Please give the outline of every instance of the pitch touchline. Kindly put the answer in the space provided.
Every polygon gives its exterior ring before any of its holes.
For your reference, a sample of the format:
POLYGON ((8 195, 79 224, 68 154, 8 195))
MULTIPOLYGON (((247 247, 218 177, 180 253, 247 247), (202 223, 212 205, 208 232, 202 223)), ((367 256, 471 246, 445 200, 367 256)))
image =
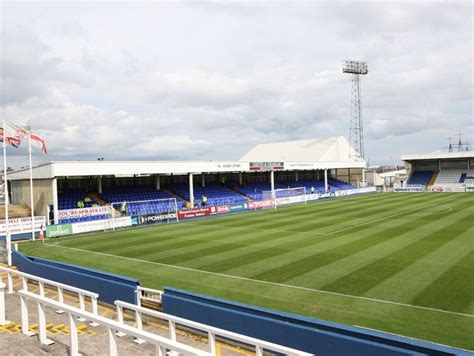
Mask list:
POLYGON ((54 247, 79 251, 84 252, 111 257, 124 259, 132 261, 157 265, 165 267, 178 269, 201 273, 246 281, 271 285, 320 293, 362 300, 413 308, 449 314, 463 316, 472 318, 474 315, 449 311, 445 310, 419 306, 408 304, 390 301, 347 294, 327 291, 299 286, 278 283, 237 276, 202 270, 181 266, 172 265, 158 262, 137 259, 129 257, 110 254, 82 249, 62 246, 56 244, 49 244, 54 247))

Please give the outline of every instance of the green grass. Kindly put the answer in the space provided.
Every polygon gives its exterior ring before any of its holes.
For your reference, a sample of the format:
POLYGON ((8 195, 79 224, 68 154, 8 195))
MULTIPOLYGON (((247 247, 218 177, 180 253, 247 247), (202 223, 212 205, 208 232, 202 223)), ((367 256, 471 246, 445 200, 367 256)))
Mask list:
POLYGON ((314 202, 306 206, 302 205, 168 225, 50 240, 44 245, 39 242, 22 244, 19 250, 27 254, 105 270, 137 278, 145 287, 160 288, 172 286, 252 304, 346 324, 366 327, 468 349, 474 351, 474 194, 448 193, 392 194, 388 193, 314 202))

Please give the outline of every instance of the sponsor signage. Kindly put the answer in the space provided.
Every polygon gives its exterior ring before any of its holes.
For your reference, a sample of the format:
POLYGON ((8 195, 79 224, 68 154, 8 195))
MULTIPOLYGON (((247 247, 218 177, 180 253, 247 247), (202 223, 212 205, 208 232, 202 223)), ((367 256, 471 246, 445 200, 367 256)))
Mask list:
POLYGON ((395 192, 424 192, 424 187, 420 186, 416 186, 414 187, 396 187, 392 190, 395 192))
POLYGON ((151 224, 164 221, 164 220, 175 219, 177 218, 176 213, 166 213, 164 214, 154 214, 142 216, 133 217, 132 220, 132 225, 140 224, 151 224), (135 224, 134 223, 135 220, 135 224))
POLYGON ((233 211, 238 211, 247 210, 248 208, 248 203, 234 203, 230 205, 230 210, 233 211))
POLYGON ((51 238, 57 237, 74 234, 73 233, 72 226, 72 224, 62 224, 58 225, 50 225, 46 227, 46 236, 49 237, 53 237, 51 238))
POLYGON ((250 162, 249 165, 249 170, 252 171, 266 171, 279 170, 283 170, 284 168, 284 162, 250 162))
POLYGON ((299 203, 305 202, 305 196, 303 195, 298 195, 300 196, 295 196, 279 198, 275 199, 276 203, 277 206, 284 205, 299 203))
POLYGON ((272 207, 274 206, 273 201, 272 199, 264 199, 266 200, 249 201, 248 204, 248 209, 252 210, 265 208, 272 207))
POLYGON ((464 192, 466 191, 466 187, 463 185, 447 185, 443 186, 432 186, 431 189, 432 192, 464 192))
MULTIPOLYGON (((27 233, 31 233, 31 217, 25 217, 23 218, 9 218, 8 223, 9 221, 9 232, 13 235, 27 233)), ((34 216, 34 227, 35 231, 39 231, 46 226, 46 218, 43 216, 34 216)), ((5 236, 5 218, 0 221, 0 236, 5 236)))
POLYGON ((87 208, 73 209, 59 210, 59 219, 61 220, 74 218, 78 218, 90 216, 105 215, 110 214, 110 207, 108 206, 102 206, 98 207, 91 207, 87 208))
POLYGON ((200 217, 209 216, 211 215, 211 210, 210 206, 205 208, 195 208, 182 210, 178 212, 178 215, 179 219, 183 219, 200 217))
POLYGON ((195 218, 202 217, 227 213, 231 212, 231 206, 227 205, 222 205, 224 206, 217 206, 197 208, 187 209, 182 210, 178 212, 178 218, 181 219, 195 218))
POLYGON ((318 199, 322 199, 331 198, 335 197, 335 193, 333 192, 329 192, 325 193, 318 193, 318 199))
POLYGON ((466 188, 466 192, 474 192, 474 185, 467 185, 466 188))
POLYGON ((231 211, 230 206, 226 205, 222 206, 211 207, 211 213, 209 214, 214 215, 219 214, 228 213, 231 211))
POLYGON ((127 227, 132 225, 130 216, 123 217, 112 219, 106 219, 84 222, 70 224, 72 225, 72 233, 77 234, 94 231, 123 227, 127 227))

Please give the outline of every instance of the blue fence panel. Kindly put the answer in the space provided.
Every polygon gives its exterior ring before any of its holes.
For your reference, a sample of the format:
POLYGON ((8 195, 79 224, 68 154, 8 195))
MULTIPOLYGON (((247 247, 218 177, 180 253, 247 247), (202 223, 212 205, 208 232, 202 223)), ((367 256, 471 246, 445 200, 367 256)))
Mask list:
POLYGON ((12 254, 13 263, 20 271, 76 287, 97 293, 99 294, 99 300, 111 304, 116 300, 120 300, 135 304, 137 296, 136 291, 139 284, 138 280, 123 276, 78 266, 24 255, 14 250, 12 254))
POLYGON ((319 355, 362 355, 366 356, 395 355, 468 355, 469 353, 457 349, 441 346, 404 337, 353 327, 271 310, 243 304, 177 289, 166 287, 162 299, 164 312, 170 314, 231 331, 319 355))

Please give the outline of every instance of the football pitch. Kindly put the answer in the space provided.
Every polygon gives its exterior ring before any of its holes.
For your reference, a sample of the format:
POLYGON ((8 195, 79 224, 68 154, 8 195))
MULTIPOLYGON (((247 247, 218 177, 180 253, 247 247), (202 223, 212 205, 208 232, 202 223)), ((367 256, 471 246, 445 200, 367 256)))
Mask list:
POLYGON ((104 270, 137 278, 143 286, 160 289, 171 286, 251 304, 336 322, 380 330, 467 349, 474 350, 474 193, 385 193, 322 201, 300 205, 165 225, 47 240, 44 245, 40 242, 31 242, 20 245, 20 251, 26 254, 104 270))

